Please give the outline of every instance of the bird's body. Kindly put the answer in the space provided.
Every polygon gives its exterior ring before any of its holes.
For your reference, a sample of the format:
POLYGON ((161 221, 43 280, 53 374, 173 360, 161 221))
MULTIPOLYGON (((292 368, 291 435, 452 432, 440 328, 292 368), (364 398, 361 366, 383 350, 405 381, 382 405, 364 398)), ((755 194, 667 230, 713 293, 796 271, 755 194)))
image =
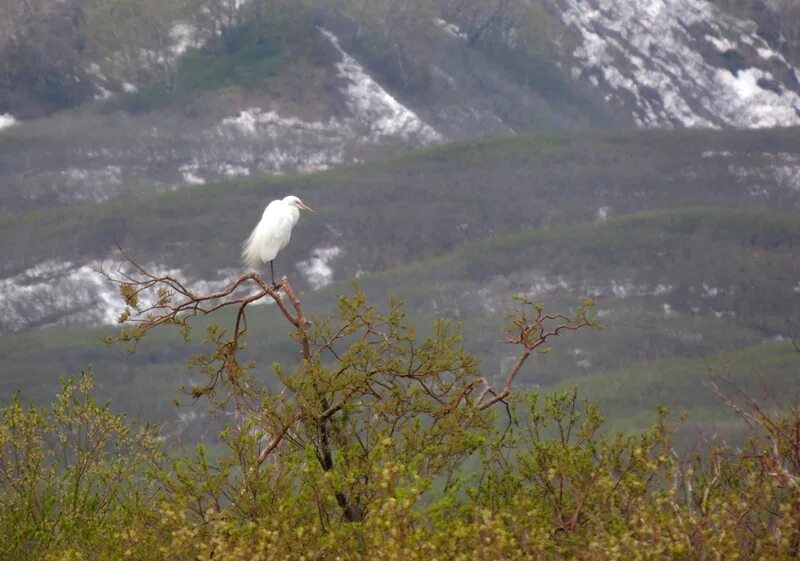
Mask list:
POLYGON ((289 243, 292 230, 299 219, 300 209, 312 210, 297 197, 291 195, 281 199, 272 201, 265 209, 261 219, 243 245, 242 258, 246 266, 254 270, 261 264, 272 263, 278 252, 289 243))

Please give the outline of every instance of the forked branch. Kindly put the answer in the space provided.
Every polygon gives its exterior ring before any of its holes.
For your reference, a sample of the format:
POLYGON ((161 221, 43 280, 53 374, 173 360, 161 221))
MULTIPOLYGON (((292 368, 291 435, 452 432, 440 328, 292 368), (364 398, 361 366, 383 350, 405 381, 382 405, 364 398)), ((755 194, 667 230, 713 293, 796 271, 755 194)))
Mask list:
MULTIPOLYGON (((500 389, 495 391, 485 378, 473 376, 471 357, 454 352, 452 364, 439 364, 434 356, 417 351, 411 330, 396 323, 401 314, 395 303, 389 316, 383 316, 370 307, 361 308, 355 299, 350 307, 345 306, 342 327, 328 331, 316 329, 311 333, 300 300, 285 276, 274 287, 253 271, 235 278, 224 289, 199 295, 184 281, 168 274, 155 274, 120 250, 127 262, 112 273, 100 272, 119 287, 127 306, 119 321, 131 325, 117 340, 130 343, 132 347, 153 329, 165 325, 176 325, 188 338, 193 318, 226 309, 236 310, 232 334, 215 326, 209 327, 207 339, 216 347, 213 353, 192 358, 191 363, 211 376, 206 384, 191 389, 194 399, 214 394, 218 384, 225 384, 223 404, 233 401, 238 422, 241 418, 258 419, 259 425, 266 420, 259 406, 257 387, 239 364, 237 355, 247 330, 247 308, 264 299, 273 301, 286 320, 295 328, 304 369, 319 367, 323 350, 329 350, 339 366, 318 379, 312 376, 311 385, 316 393, 299 410, 285 409, 285 414, 273 412, 264 430, 270 435, 259 454, 258 465, 262 464, 300 423, 308 423, 319 428, 323 449, 327 446, 327 426, 340 411, 363 398, 380 400, 384 395, 402 395, 409 384, 421 389, 431 404, 422 408, 435 420, 461 410, 483 411, 501 401, 507 407, 513 384, 532 353, 546 352, 545 343, 564 332, 595 325, 589 315, 593 302, 585 300, 572 317, 559 314, 546 314, 541 307, 523 298, 520 306, 510 317, 504 342, 518 348, 519 352, 500 389), (333 348, 337 342, 346 346, 354 343, 354 352, 338 352, 333 348)), ((453 335, 443 330, 432 344, 442 345, 442 353, 455 349, 453 335)))
POLYGON ((788 461, 796 468, 800 467, 800 421, 797 416, 782 420, 771 415, 751 396, 735 384, 729 382, 730 394, 723 391, 716 381, 723 382, 722 377, 716 376, 716 380, 708 383, 714 394, 746 423, 755 439, 762 437, 767 439, 770 443, 762 448, 762 452, 756 455, 768 473, 779 480, 783 486, 800 490, 798 475, 786 467, 788 461))
POLYGON ((548 350, 544 346, 548 339, 559 336, 563 331, 576 331, 585 327, 596 326, 596 322, 589 315, 595 302, 588 299, 584 300, 574 316, 570 318, 561 314, 545 314, 542 307, 524 298, 519 298, 522 307, 510 316, 510 324, 504 343, 521 347, 519 355, 506 375, 502 389, 496 393, 485 378, 480 379, 484 386, 475 403, 482 411, 511 396, 511 386, 529 357, 536 351, 544 352, 548 350), (534 311, 531 316, 528 310, 534 311))

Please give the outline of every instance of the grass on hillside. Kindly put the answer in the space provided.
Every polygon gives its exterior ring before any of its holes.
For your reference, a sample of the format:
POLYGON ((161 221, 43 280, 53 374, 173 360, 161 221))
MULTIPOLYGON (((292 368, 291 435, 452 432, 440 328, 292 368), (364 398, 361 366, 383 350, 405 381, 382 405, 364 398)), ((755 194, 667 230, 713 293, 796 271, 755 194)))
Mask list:
POLYGON ((292 261, 329 242, 347 248, 338 266, 346 272, 386 270, 418 259, 441 255, 469 241, 498 237, 517 230, 593 222, 600 207, 607 207, 612 217, 639 211, 700 203, 751 208, 785 208, 796 204, 792 189, 776 190, 767 197, 753 199, 731 169, 731 158, 702 157, 703 150, 731 151, 738 165, 772 166, 768 151, 796 153, 796 130, 782 131, 643 131, 579 134, 564 133, 488 139, 445 146, 389 161, 343 168, 316 174, 239 179, 135 199, 115 200, 100 204, 82 204, 0 218, 0 254, 7 273, 49 258, 106 255, 115 238, 143 260, 156 258, 206 274, 239 264, 230 247, 238 246, 269 200, 287 193, 301 194, 319 213, 300 223, 292 240, 292 261), (760 144, 766 146, 758 153, 751 152, 760 144))
MULTIPOLYGON (((774 131, 638 131, 578 134, 565 133, 486 139, 439 147, 393 160, 311 174, 227 181, 160 195, 73 206, 0 218, 0 255, 7 274, 48 258, 80 258, 108 255, 116 239, 142 263, 152 259, 202 275, 238 263, 237 248, 269 199, 291 192, 299 194, 317 210, 315 217, 301 221, 278 265, 294 279, 300 278, 291 265, 325 242, 340 246, 345 254, 332 264, 339 278, 350 278, 357 268, 369 271, 358 280, 376 303, 385 302, 387 292, 397 294, 406 302, 412 318, 425 326, 435 314, 463 320, 466 340, 483 361, 486 372, 500 373, 505 350, 497 343, 507 295, 530 290, 537 276, 560 277, 583 286, 538 295, 549 310, 562 310, 574 305, 584 286, 628 280, 634 285, 673 284, 672 293, 618 298, 603 293, 597 306, 609 312, 604 331, 578 336, 535 362, 523 382, 549 384, 585 375, 574 349, 581 348, 594 369, 610 370, 646 360, 699 356, 757 344, 785 328, 787 318, 797 317, 798 298, 793 289, 800 277, 800 222, 796 214, 771 210, 788 206, 790 194, 754 200, 730 170, 732 157, 739 165, 770 166, 770 152, 796 153, 797 129, 774 131), (737 291, 708 298, 701 285, 728 290, 735 283, 737 291), (611 206, 610 220, 595 221, 598 206, 611 206), (482 290, 497 296, 493 312, 484 306, 482 290), (732 156, 701 156, 706 150, 731 152, 732 156), (661 307, 668 303, 676 314, 667 317, 661 307)), ((131 400, 142 395, 165 396, 189 376, 182 363, 190 353, 170 336, 148 343, 139 354, 126 358, 99 345, 101 331, 66 329, 0 337, 0 368, 23 387, 53 388, 57 377, 94 364, 99 380, 107 379, 116 399, 131 400)), ((272 359, 291 360, 290 351, 283 347, 286 329, 275 330, 270 310, 261 307, 252 314, 250 349, 267 377, 272 359)), ((331 309, 337 293, 350 291, 350 280, 304 296, 308 309, 322 314, 331 309)))
POLYGON ((554 387, 561 390, 576 385, 583 397, 599 404, 609 422, 606 430, 632 431, 646 428, 652 421, 656 406, 665 405, 677 416, 685 414, 685 432, 694 432, 693 440, 700 436, 738 439, 744 432, 744 424, 734 422, 736 415, 714 392, 710 384, 715 383, 726 394, 733 397, 735 387, 762 403, 767 410, 776 410, 798 402, 800 398, 800 354, 791 342, 776 342, 692 359, 678 358, 638 363, 622 369, 574 379, 554 387))
MULTIPOLYGON (((592 380, 580 362, 586 358, 592 370, 609 370, 655 359, 674 360, 688 374, 696 364, 678 357, 699 357, 723 350, 758 346, 772 330, 780 330, 797 301, 792 282, 799 277, 800 223, 793 214, 705 207, 646 212, 582 226, 565 226, 517 232, 490 240, 471 242, 443 256, 419 261, 384 273, 364 275, 357 281, 376 305, 385 306, 386 293, 395 293, 405 302, 411 318, 423 332, 435 316, 442 315, 461 321, 467 346, 480 357, 487 376, 501 377, 507 362, 506 349, 499 343, 501 322, 513 293, 529 291, 540 274, 563 278, 573 284, 571 289, 555 289, 534 296, 550 310, 565 311, 575 304, 587 286, 608 286, 613 279, 652 287, 658 282, 676 285, 675 291, 661 295, 645 294, 619 298, 607 293, 598 297, 598 307, 610 315, 599 318, 604 330, 577 334, 555 344, 552 354, 537 356, 519 379, 522 384, 548 386, 561 381, 592 380), (735 294, 710 297, 688 290, 732 281, 738 282, 735 294), (727 311, 722 318, 715 317, 709 305, 727 311), (664 315, 663 303, 672 303, 673 315, 664 315), (705 306, 698 314, 689 309, 693 304, 705 306), (736 317, 726 314, 731 307, 736 317)), ((135 355, 127 356, 118 348, 104 348, 99 337, 113 331, 69 328, 6 335, 0 338, 0 365, 8 377, 9 387, 39 388, 34 394, 51 392, 57 378, 94 364, 99 384, 128 408, 133 397, 174 395, 177 387, 191 376, 182 363, 200 347, 184 345, 175 331, 164 330, 158 338, 146 340, 135 355)), ((273 360, 288 365, 295 359, 287 328, 270 307, 253 308, 249 316, 249 346, 242 358, 259 361, 258 375, 267 383, 273 360)), ((331 312, 338 294, 352 291, 349 280, 302 296, 307 312, 316 316, 331 312)), ((677 400, 692 391, 692 383, 678 377, 671 389, 677 400)), ((634 395, 671 394, 656 383, 648 384, 656 394, 638 385, 634 395)), ((166 398, 154 407, 159 416, 171 414, 166 398)), ((635 403, 627 413, 613 402, 609 405, 623 417, 637 415, 635 403)), ((792 389, 792 380, 784 375, 777 379, 781 388, 792 389)), ((214 319, 224 326, 233 319, 224 313, 214 319)))
MULTIPOLYGON (((686 413, 684 434, 703 432, 707 436, 737 439, 742 431, 730 410, 713 394, 707 384, 717 376, 736 385, 771 408, 785 405, 800 398, 800 384, 797 377, 800 355, 789 342, 758 345, 692 359, 678 357, 635 363, 621 369, 564 379, 561 383, 540 385, 538 390, 545 393, 576 386, 582 397, 598 403, 608 421, 607 430, 634 431, 651 424, 657 405, 667 405, 676 418, 686 413)), ((0 362, 5 373, 4 384, 9 390, 1 399, 9 399, 11 389, 21 389, 27 397, 41 403, 52 397, 59 386, 58 378, 92 367, 98 386, 98 397, 111 400, 115 408, 141 418, 160 421, 171 421, 182 411, 202 412, 205 408, 176 408, 171 401, 177 397, 186 405, 192 402, 178 390, 180 386, 201 379, 186 370, 181 358, 188 357, 196 346, 186 346, 178 342, 178 337, 162 331, 162 338, 145 341, 137 354, 127 356, 118 348, 103 348, 100 339, 109 329, 87 330, 72 329, 68 331, 53 330, 0 337, 0 362)), ((289 360, 292 350, 284 334, 273 331, 272 336, 266 339, 266 347, 272 355, 289 360)), ((535 357, 527 369, 536 371, 541 364, 540 357, 535 357)), ((264 373, 268 370, 266 358, 257 370, 264 373)), ((519 386, 530 386, 523 376, 519 386)), ((484 364, 484 371, 491 370, 491 365, 484 364)), ((556 347, 570 346, 566 341, 556 347)))

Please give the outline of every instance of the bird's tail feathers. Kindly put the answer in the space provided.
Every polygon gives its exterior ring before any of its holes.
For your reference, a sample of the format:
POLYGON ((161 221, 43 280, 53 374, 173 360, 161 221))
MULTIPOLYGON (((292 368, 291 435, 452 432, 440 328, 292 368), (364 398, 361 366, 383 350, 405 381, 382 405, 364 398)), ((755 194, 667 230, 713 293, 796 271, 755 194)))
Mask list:
POLYGON ((261 258, 257 233, 257 227, 251 233, 247 240, 243 241, 242 259, 246 266, 252 270, 256 270, 261 262, 261 258))

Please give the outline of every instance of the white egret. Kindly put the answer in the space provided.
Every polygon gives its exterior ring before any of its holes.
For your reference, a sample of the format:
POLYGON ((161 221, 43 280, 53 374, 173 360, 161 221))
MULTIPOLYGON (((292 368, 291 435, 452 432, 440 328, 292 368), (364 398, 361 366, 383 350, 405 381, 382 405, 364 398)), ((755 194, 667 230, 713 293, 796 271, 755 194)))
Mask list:
POLYGON ((242 258, 246 266, 254 270, 262 263, 269 262, 273 286, 275 286, 273 261, 278 252, 289 243, 292 229, 299 219, 300 209, 314 212, 297 197, 292 194, 279 200, 273 200, 265 209, 261 219, 243 245, 242 258))

